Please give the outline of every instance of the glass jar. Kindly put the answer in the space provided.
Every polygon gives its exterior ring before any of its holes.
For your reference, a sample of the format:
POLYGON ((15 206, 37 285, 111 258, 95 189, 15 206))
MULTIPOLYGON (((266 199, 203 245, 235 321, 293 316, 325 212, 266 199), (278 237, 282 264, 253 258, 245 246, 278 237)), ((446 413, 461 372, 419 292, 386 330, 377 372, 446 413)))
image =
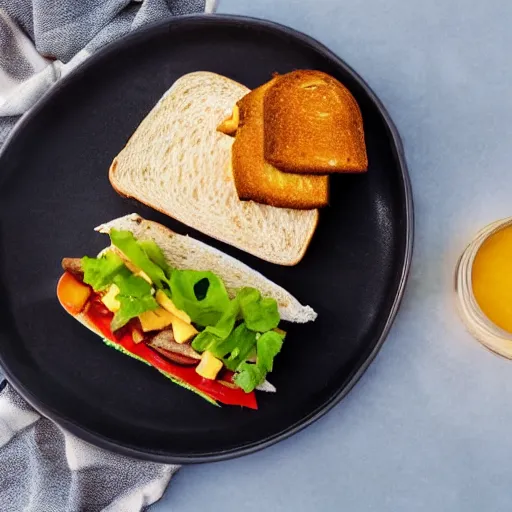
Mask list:
POLYGON ((495 222, 482 229, 464 251, 457 265, 455 285, 458 309, 462 319, 468 330, 475 338, 492 351, 507 358, 512 359, 512 334, 504 330, 491 321, 482 311, 474 296, 472 278, 473 264, 476 256, 483 243, 491 236, 506 227, 512 225, 512 216, 495 222))

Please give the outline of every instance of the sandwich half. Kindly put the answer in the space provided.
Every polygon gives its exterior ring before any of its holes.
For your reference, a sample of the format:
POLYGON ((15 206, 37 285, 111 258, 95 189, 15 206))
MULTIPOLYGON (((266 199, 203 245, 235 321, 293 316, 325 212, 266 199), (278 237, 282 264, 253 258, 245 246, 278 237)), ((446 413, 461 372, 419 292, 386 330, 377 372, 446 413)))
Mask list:
POLYGON ((57 287, 58 299, 67 312, 102 338, 106 344, 155 368, 174 382, 196 393, 211 402, 257 408, 255 390, 276 391, 266 378, 272 370, 275 358, 280 351, 286 333, 281 328, 281 320, 302 323, 315 320, 316 314, 311 307, 303 305, 288 292, 241 262, 190 237, 177 234, 161 225, 132 214, 99 226, 96 230, 110 236, 111 244, 96 257, 63 258, 64 272, 57 287))

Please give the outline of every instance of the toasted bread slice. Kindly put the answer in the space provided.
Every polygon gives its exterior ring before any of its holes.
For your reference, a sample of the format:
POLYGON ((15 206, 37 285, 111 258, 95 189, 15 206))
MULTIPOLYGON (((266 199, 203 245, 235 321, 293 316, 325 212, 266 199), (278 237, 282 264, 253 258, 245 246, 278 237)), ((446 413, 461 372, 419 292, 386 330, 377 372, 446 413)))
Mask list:
POLYGON ((246 87, 227 78, 210 72, 194 72, 179 78, 141 123, 124 148, 114 160, 109 170, 109 178, 114 189, 121 195, 134 198, 208 235, 270 262, 285 265, 294 265, 300 261, 306 250, 318 222, 318 210, 291 210, 239 200, 230 167, 233 138, 217 131, 217 126, 229 115, 237 101, 249 92, 246 87))
POLYGON ((264 97, 268 90, 273 87, 278 78, 275 78, 244 96, 237 104, 239 116, 239 122, 235 140, 232 150, 232 167, 235 184, 239 198, 243 200, 252 200, 265 204, 283 208, 306 209, 318 208, 328 204, 329 189, 328 176, 291 174, 282 172, 264 160, 264 97))
POLYGON ((329 75, 322 72, 309 70, 299 70, 281 76, 266 92, 264 102, 264 123, 265 139, 264 156, 266 161, 285 172, 300 173, 365 172, 368 166, 361 112, 355 99, 345 86, 329 75))

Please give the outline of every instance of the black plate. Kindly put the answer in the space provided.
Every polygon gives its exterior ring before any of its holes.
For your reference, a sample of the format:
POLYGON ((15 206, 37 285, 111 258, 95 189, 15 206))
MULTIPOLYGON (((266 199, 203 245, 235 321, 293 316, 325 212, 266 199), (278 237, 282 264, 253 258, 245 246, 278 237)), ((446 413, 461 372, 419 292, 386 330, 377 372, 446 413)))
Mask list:
POLYGON ((404 156, 395 127, 373 92, 348 66, 319 43, 288 28, 255 19, 221 16, 195 16, 166 21, 123 39, 106 48, 65 79, 21 121, 0 156, 0 249, 1 363, 12 384, 37 409, 89 442, 126 454, 164 462, 194 462, 223 459, 252 452, 293 434, 325 413, 349 391, 378 351, 397 311, 406 280, 412 249, 412 202, 404 156), (332 177, 332 206, 322 211, 319 227, 303 261, 291 269, 266 263, 196 232, 133 201, 122 199, 112 189, 106 176, 110 162, 157 100, 176 79, 190 71, 207 70, 226 75, 252 88, 268 80, 274 71, 284 72, 297 68, 319 69, 336 76, 353 92, 362 110, 370 165, 368 175, 332 177), (156 371, 109 348, 63 311, 54 295, 62 257, 97 253, 107 241, 91 229, 99 223, 134 211, 203 240, 244 261, 315 308, 320 316, 314 324, 292 326, 271 379, 279 391, 274 395, 259 393, 259 412, 232 407, 217 408, 162 378, 156 371))

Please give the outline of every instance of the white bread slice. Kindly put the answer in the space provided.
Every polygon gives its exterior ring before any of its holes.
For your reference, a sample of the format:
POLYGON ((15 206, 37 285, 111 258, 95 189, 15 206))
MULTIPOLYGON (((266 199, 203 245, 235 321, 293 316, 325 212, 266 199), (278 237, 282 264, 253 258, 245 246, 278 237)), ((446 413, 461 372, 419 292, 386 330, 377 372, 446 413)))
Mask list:
POLYGON ((224 282, 229 293, 232 297, 235 291, 244 286, 250 286, 259 290, 263 296, 274 298, 277 302, 281 318, 286 321, 304 323, 315 320, 318 314, 309 306, 304 306, 288 292, 259 273, 236 259, 191 237, 178 234, 158 223, 146 220, 134 213, 98 226, 95 230, 107 234, 113 229, 131 231, 137 240, 152 240, 161 248, 168 263, 174 268, 211 271, 218 275, 224 282))
POLYGON ((230 163, 233 138, 217 131, 217 126, 231 113, 235 103, 250 91, 246 87, 225 77, 209 72, 193 72, 178 79, 141 123, 124 148, 114 160, 109 171, 109 179, 115 190, 121 195, 134 198, 206 234, 270 262, 283 265, 296 265, 304 255, 318 222, 318 211, 285 209, 239 200, 234 183, 230 163))

